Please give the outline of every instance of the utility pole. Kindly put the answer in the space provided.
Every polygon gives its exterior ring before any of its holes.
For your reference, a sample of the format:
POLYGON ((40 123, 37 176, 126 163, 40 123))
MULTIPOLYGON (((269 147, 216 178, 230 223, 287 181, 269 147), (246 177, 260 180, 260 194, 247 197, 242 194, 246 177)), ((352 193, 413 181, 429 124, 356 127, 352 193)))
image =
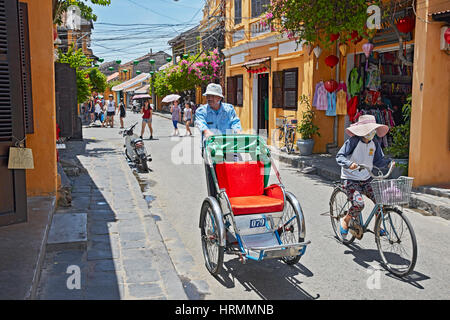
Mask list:
POLYGON ((150 71, 151 79, 150 77, 151 84, 152 98, 152 102, 155 108, 156 111, 157 109, 157 105, 156 96, 154 88, 154 61, 152 51, 152 49, 150 49, 150 57, 151 73, 150 71))

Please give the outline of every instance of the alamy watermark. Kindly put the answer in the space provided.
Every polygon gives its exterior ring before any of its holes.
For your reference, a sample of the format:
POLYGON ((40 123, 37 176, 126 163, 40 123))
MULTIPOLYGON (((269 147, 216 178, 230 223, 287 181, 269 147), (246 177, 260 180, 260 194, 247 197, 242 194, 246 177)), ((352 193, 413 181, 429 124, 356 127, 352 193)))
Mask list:
POLYGON ((67 289, 72 290, 80 290, 81 288, 81 271, 79 266, 75 265, 69 265, 65 273, 70 274, 66 282, 67 289))
POLYGON ((381 29, 381 8, 376 5, 372 5, 367 8, 367 14, 371 14, 367 20, 366 25, 368 29, 381 29))

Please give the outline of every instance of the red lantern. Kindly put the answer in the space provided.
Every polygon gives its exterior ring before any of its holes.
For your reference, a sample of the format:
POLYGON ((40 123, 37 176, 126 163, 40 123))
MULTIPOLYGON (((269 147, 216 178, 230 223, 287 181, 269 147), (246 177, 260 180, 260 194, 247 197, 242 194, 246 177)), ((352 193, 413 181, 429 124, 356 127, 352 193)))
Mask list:
POLYGON ((333 42, 337 40, 340 36, 340 34, 338 33, 334 33, 336 34, 331 34, 330 36, 330 40, 333 42))
POLYGON ((358 32, 355 30, 351 32, 350 36, 351 36, 350 40, 353 40, 358 37, 358 32))
POLYGON ((415 20, 413 17, 409 16, 408 17, 400 18, 396 24, 396 25, 399 31, 403 33, 407 33, 411 32, 414 28, 415 24, 415 20))
POLYGON ((325 89, 329 92, 331 93, 335 91, 337 89, 338 85, 338 83, 334 80, 331 79, 331 80, 326 81, 324 84, 325 89))
POLYGON ((445 32, 444 35, 445 40, 447 44, 450 44, 450 27, 448 27, 445 32))
POLYGON ((332 68, 338 64, 339 60, 339 58, 337 56, 333 55, 329 55, 329 56, 325 58, 325 63, 331 68, 332 68))

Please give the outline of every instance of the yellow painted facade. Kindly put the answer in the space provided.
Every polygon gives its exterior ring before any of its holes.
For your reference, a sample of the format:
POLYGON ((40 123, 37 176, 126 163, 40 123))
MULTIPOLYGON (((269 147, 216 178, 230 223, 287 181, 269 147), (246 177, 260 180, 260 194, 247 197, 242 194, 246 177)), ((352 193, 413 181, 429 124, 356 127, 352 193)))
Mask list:
POLYGON ((56 144, 56 118, 54 72, 52 8, 52 0, 22 0, 28 4, 30 43, 31 69, 32 79, 32 90, 34 125, 34 133, 26 135, 27 147, 32 149, 34 160, 34 169, 27 171, 27 196, 56 195, 58 177, 57 173, 56 144))
MULTIPOLYGON (((255 120, 257 109, 254 105, 254 74, 249 74, 242 64, 255 59, 270 57, 270 61, 265 64, 271 65, 268 71, 269 81, 269 116, 268 137, 270 142, 270 133, 275 127, 275 119, 282 115, 294 115, 300 123, 304 106, 298 105, 297 111, 289 111, 278 108, 272 108, 272 82, 273 72, 294 68, 298 68, 298 98, 305 93, 312 101, 316 84, 320 81, 332 79, 345 81, 351 67, 347 71, 347 57, 351 54, 360 54, 365 40, 356 45, 350 44, 346 56, 342 58, 336 46, 322 52, 317 61, 314 53, 309 53, 309 48, 303 47, 296 51, 289 44, 290 40, 272 32, 257 27, 260 18, 251 18, 251 0, 242 0, 242 22, 234 25, 234 4, 233 0, 226 8, 226 45, 223 51, 226 57, 226 78, 243 74, 243 107, 234 107, 241 120, 244 130, 251 132, 257 129, 255 120), (339 66, 332 69, 325 64, 325 59, 330 53, 340 57, 339 66), (262 30, 259 36, 257 30, 262 30), (338 75, 335 68, 339 68, 338 75)), ((448 7, 439 9, 440 0, 429 0, 418 11, 419 16, 416 20, 416 30, 412 32, 413 38, 406 45, 414 44, 414 57, 412 93, 413 99, 412 107, 409 175, 415 177, 415 186, 450 182, 450 56, 439 49, 439 32, 444 23, 426 23, 422 21, 430 18, 428 13, 449 9, 448 7)), ((325 116, 325 111, 313 109, 316 115, 315 124, 319 127, 321 136, 315 136, 314 154, 327 152, 327 144, 332 144, 334 139, 334 117, 325 116)), ((345 116, 338 115, 337 142, 339 148, 344 142, 345 116)), ((374 51, 398 50, 398 43, 376 47, 374 51)))

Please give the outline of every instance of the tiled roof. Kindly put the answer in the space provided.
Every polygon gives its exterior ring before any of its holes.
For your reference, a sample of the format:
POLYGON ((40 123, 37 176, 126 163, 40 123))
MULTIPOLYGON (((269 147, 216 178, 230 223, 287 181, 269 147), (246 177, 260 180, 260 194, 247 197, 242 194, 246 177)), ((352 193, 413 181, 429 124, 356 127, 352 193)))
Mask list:
POLYGON ((112 91, 119 92, 117 91, 122 91, 134 86, 150 78, 150 74, 148 73, 143 73, 131 79, 116 86, 112 88, 112 91))

